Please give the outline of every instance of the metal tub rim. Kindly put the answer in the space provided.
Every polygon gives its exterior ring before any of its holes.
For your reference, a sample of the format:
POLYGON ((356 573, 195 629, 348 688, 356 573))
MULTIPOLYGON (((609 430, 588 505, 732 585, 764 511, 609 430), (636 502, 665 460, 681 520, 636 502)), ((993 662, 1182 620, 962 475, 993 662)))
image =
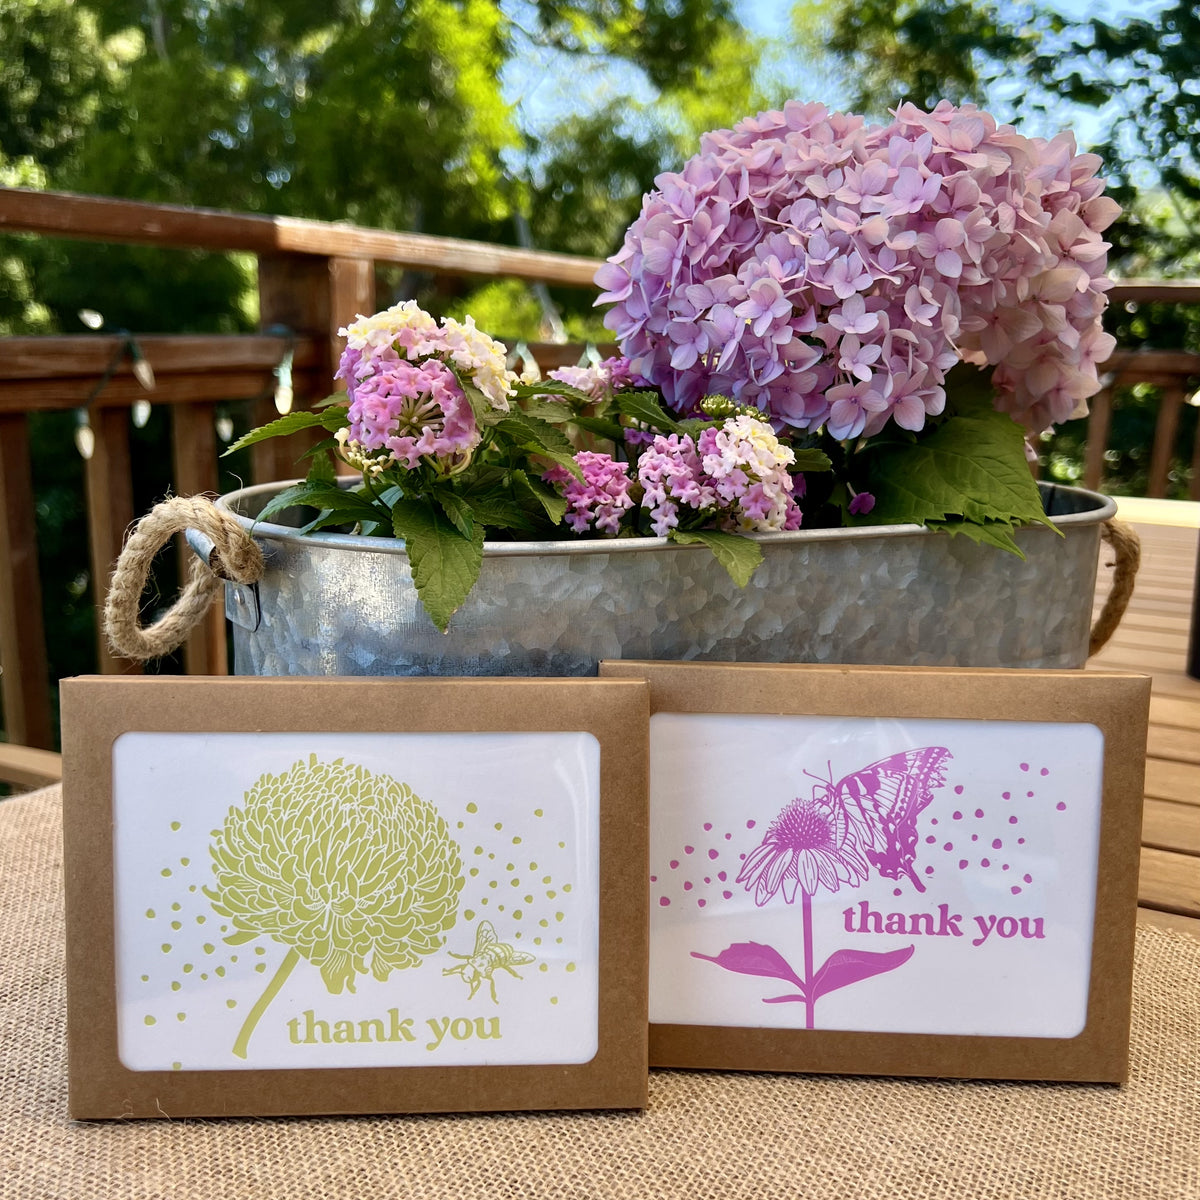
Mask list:
MULTIPOLYGON (((406 554, 403 539, 322 532, 302 535, 297 528, 258 520, 240 511, 261 498, 264 502, 283 489, 304 481, 298 479, 253 485, 222 495, 216 502, 217 507, 231 513, 248 532, 267 541, 356 552, 406 554)), ((634 537, 525 541, 484 541, 485 557, 532 557, 605 553, 633 553, 655 551, 687 552, 706 549, 700 545, 681 545, 666 537, 634 537)), ((863 540, 881 537, 925 537, 941 535, 942 531, 915 524, 900 524, 799 530, 786 532, 749 534, 751 539, 764 545, 863 540)), ((1071 503, 1087 505, 1070 511, 1051 515, 1052 524, 1065 530, 1102 524, 1116 516, 1117 506, 1112 498, 1090 490, 1064 485, 1041 484, 1044 499, 1051 503, 1060 496, 1071 503)), ((353 486, 353 476, 341 483, 345 487, 353 486)))

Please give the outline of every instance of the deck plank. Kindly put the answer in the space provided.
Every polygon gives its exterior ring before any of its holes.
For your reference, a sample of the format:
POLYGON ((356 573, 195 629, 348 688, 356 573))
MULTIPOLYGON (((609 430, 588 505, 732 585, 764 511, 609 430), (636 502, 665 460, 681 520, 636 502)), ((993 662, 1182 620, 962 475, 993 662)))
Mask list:
POLYGON ((1137 914, 1138 923, 1183 932, 1200 939, 1200 918, 1188 917, 1175 913, 1139 907, 1137 914))
POLYGON ((1142 847, 1138 891, 1139 903, 1143 906, 1200 918, 1200 862, 1193 856, 1151 847, 1142 847))
MULTIPOLYGON (((1144 846, 1180 852, 1195 856, 1200 855, 1200 807, 1173 802, 1148 798, 1145 802, 1143 815, 1142 842, 1144 846)), ((1193 869, 1200 875, 1200 856, 1193 869)))
MULTIPOLYGON (((1200 505, 1162 501, 1121 501, 1120 518, 1132 521, 1142 543, 1142 562, 1125 618, 1105 647, 1089 660, 1089 667, 1129 670, 1149 675, 1152 681, 1139 887, 1139 921, 1200 936, 1200 682, 1185 675, 1196 572, 1200 505)), ((1110 552, 1103 548, 1096 590, 1097 613, 1111 587, 1110 552)))

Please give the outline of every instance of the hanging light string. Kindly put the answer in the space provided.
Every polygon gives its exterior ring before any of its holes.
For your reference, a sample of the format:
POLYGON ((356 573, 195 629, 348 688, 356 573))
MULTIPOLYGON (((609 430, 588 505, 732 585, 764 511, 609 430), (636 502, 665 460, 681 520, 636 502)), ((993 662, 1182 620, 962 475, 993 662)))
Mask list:
MULTIPOLYGON (((129 331, 121 329, 113 332, 120 339, 104 371, 85 399, 84 404, 76 410, 76 426, 74 439, 77 450, 85 460, 90 459, 94 451, 95 437, 90 421, 90 410, 126 358, 130 359, 132 375, 146 392, 154 390, 156 383, 152 366, 146 358, 136 338, 129 331)), ((132 414, 135 425, 140 429, 148 422, 150 410, 149 401, 140 399, 131 406, 139 411, 132 414)))
MULTIPOLYGON (((95 434, 90 422, 90 412, 96 401, 126 359, 130 362, 131 373, 145 391, 153 391, 156 386, 155 374, 136 337, 126 329, 112 331, 120 339, 102 374, 89 392, 82 405, 76 410, 75 447, 85 461, 93 456, 95 445, 95 434)), ((290 411, 294 400, 293 367, 296 338, 293 329, 277 323, 264 331, 265 335, 283 340, 283 349, 272 373, 272 382, 252 399, 257 400, 272 396, 277 410, 282 415, 290 411)), ((143 428, 148 422, 151 411, 150 401, 139 397, 131 406, 131 420, 136 428, 143 428)), ((232 439, 232 422, 227 415, 218 414, 215 420, 216 433, 224 443, 232 439)), ((99 315, 87 310, 80 316, 89 327, 96 328, 99 315)))

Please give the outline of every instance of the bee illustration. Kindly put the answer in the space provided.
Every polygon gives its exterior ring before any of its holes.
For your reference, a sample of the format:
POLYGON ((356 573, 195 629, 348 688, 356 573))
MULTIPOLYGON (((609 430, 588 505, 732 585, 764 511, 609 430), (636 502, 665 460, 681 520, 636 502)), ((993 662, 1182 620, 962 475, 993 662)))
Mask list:
POLYGON ((460 965, 443 969, 443 976, 458 973, 470 986, 469 1000, 473 998, 484 980, 488 981, 493 1001, 498 1003, 493 975, 494 970, 502 969, 519 979, 523 978, 513 968, 514 964, 525 964, 535 961, 534 956, 517 950, 510 945, 499 941, 493 926, 488 920, 481 920, 477 926, 475 945, 472 954, 466 955, 449 952, 451 957, 464 960, 460 965))

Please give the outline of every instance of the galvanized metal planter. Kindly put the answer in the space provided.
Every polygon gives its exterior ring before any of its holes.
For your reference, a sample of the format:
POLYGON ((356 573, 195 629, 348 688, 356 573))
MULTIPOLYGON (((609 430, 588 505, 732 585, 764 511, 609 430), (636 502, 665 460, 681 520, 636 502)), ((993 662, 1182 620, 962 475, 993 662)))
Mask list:
POLYGON ((759 535, 765 559, 747 588, 739 589, 704 547, 679 547, 663 539, 486 544, 480 581, 443 636, 419 606, 402 541, 335 534, 301 536, 288 524, 254 523, 255 514, 287 483, 241 489, 219 500, 259 542, 267 560, 266 574, 253 589, 227 583, 226 612, 234 626, 235 671, 261 675, 589 675, 602 658, 1030 667, 1081 667, 1087 652, 1101 525, 1116 514, 1112 500, 1075 488, 1043 487, 1045 506, 1064 537, 1042 527, 1023 530, 1018 538, 1026 559, 911 525, 759 535))

